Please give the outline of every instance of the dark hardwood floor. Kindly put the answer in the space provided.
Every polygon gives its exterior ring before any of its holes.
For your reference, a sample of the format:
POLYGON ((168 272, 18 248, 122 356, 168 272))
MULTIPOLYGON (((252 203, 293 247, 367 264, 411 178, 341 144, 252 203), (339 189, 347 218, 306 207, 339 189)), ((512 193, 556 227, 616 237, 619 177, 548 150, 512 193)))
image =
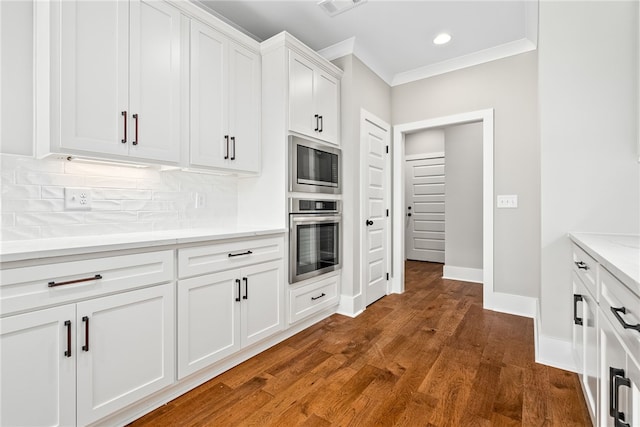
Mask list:
POLYGON ((442 265, 408 261, 406 269, 406 292, 401 295, 389 295, 368 307, 364 313, 355 319, 334 315, 137 420, 132 426, 387 426, 586 426, 591 424, 576 375, 534 363, 533 323, 531 319, 482 310, 482 285, 441 279, 442 265))

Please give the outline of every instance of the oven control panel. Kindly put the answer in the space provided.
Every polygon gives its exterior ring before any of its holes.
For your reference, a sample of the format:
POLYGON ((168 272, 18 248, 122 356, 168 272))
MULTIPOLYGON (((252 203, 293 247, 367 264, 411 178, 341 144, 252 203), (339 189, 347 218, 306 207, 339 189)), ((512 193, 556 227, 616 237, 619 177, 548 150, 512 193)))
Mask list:
POLYGON ((322 200, 310 199, 290 198, 290 213, 339 213, 341 206, 341 200, 322 200))

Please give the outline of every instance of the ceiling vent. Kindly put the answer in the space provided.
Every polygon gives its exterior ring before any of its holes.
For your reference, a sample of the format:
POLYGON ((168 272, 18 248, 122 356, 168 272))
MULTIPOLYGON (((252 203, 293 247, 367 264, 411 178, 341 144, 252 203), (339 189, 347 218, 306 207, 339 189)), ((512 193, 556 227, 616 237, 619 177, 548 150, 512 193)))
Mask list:
POLYGON ((332 17, 352 9, 357 6, 364 4, 368 0, 322 0, 317 3, 328 15, 332 17))

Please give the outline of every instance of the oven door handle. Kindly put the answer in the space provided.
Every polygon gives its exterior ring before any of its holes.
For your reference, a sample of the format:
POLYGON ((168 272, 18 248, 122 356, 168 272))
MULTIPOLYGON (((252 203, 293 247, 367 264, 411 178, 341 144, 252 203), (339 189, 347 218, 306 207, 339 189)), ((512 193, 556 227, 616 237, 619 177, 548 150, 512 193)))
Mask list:
POLYGON ((340 216, 322 216, 292 215, 291 218, 292 223, 318 223, 337 222, 341 221, 342 217, 340 216))

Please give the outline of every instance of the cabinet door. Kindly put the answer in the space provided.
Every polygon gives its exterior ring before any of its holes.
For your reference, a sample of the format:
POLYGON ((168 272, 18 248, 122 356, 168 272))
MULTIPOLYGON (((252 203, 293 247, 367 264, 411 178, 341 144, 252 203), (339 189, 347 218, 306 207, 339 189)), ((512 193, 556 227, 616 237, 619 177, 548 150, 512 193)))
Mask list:
MULTIPOLYGON (((617 427, 614 418, 610 413, 614 404, 613 395, 615 388, 615 383, 612 379, 611 373, 611 369, 620 370, 620 374, 628 378, 628 372, 626 362, 626 352, 612 326, 608 319, 601 312, 599 316, 600 322, 599 327, 600 349, 600 372, 601 378, 600 385, 600 421, 599 425, 617 427)), ((628 396, 629 388, 622 386, 617 389, 621 392, 618 396, 618 411, 623 413, 626 420, 629 413, 628 396)))
POLYGON ((290 51, 289 64, 289 129, 300 133, 314 137, 318 137, 317 132, 317 122, 315 115, 319 114, 316 110, 314 103, 314 79, 315 67, 308 61, 290 51))
POLYGON ((173 284, 166 284, 87 301, 77 304, 77 425, 86 425, 120 409, 174 382, 174 297, 173 284))
POLYGON ((60 1, 61 12, 60 79, 60 95, 61 147, 75 151, 121 155, 127 155, 129 144, 123 144, 124 134, 124 119, 122 112, 127 110, 128 100, 128 78, 129 62, 128 57, 129 7, 126 1, 60 1))
POLYGON ((171 163, 178 163, 180 151, 180 74, 181 14, 177 9, 165 2, 157 1, 130 0, 130 93, 129 138, 130 144, 129 155, 143 159, 158 160, 171 163))
POLYGON ((578 371, 578 375, 581 376, 584 374, 584 297, 586 293, 583 285, 577 275, 573 272, 572 272, 573 308, 574 312, 572 322, 572 344, 573 354, 578 371))
POLYGON ((225 357, 240 349, 240 292, 238 280, 240 276, 238 269, 230 271, 182 280, 178 282, 178 378, 180 379, 225 357))
POLYGON ((583 284, 581 290, 583 297, 583 327, 584 371, 581 379, 585 396, 592 420, 597 420, 597 403, 599 375, 598 358, 598 348, 597 344, 598 334, 598 307, 594 298, 583 284))
POLYGON ((190 71, 191 75, 190 98, 191 111, 190 116, 190 164, 198 166, 217 167, 227 167, 230 162, 228 154, 227 141, 224 135, 228 133, 227 126, 227 101, 228 93, 226 84, 228 68, 226 57, 226 46, 228 42, 224 36, 210 27, 193 20, 191 24, 190 71))
POLYGON ((339 95, 340 89, 338 80, 327 74, 317 71, 314 81, 315 88, 314 89, 316 110, 320 117, 320 123, 319 130, 316 135, 318 138, 331 143, 338 144, 339 140, 340 125, 339 104, 339 95))
MULTIPOLYGON (((627 376, 630 381, 630 386, 627 391, 629 404, 627 408, 627 423, 631 426, 640 426, 640 365, 628 353, 627 360, 627 376)), ((640 355, 635 355, 639 358, 640 358, 640 355)))
POLYGON ((284 288, 283 261, 275 261, 268 263, 247 267, 242 270, 242 299, 243 305, 241 327, 242 325, 242 345, 244 346, 252 344, 283 329, 284 323, 284 306, 283 302, 284 288))
POLYGON ((29 425, 66 426, 75 425, 75 372, 76 348, 74 343, 75 331, 75 305, 63 306, 5 318, 0 320, 0 353, 1 357, 0 384, 0 425, 6 426, 29 425))
POLYGON ((229 60, 230 64, 229 81, 229 132, 231 139, 231 167, 236 170, 255 172, 259 172, 261 151, 260 136, 260 115, 261 91, 260 56, 236 44, 231 42, 229 46, 229 60))

